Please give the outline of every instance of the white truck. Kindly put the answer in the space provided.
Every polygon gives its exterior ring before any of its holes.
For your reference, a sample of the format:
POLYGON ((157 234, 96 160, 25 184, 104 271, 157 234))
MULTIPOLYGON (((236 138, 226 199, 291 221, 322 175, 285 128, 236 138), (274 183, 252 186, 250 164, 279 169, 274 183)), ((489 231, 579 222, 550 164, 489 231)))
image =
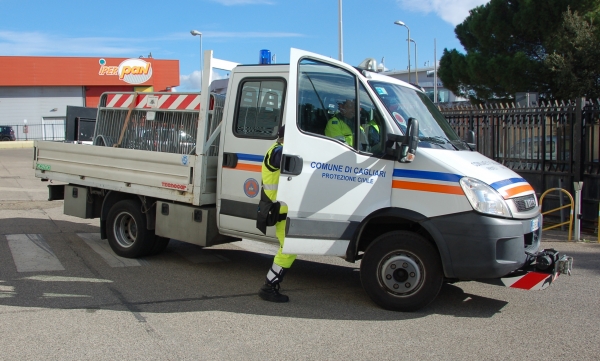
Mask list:
POLYGON ((474 151, 472 146, 461 140, 423 92, 404 82, 377 73, 372 60, 360 68, 309 52, 291 49, 290 64, 242 65, 214 58, 212 51, 205 51, 204 79, 201 94, 167 93, 107 93, 101 97, 93 145, 36 141, 33 164, 38 178, 66 183, 49 185, 49 200, 64 200, 64 213, 83 218, 100 218, 101 234, 120 257, 141 257, 162 252, 171 238, 207 247, 243 238, 278 243, 272 226, 264 236, 256 227, 257 206, 260 198, 261 167, 266 150, 275 142, 278 129, 286 123, 278 198, 288 205, 284 253, 342 257, 349 262, 359 261, 362 286, 375 303, 386 309, 410 311, 424 307, 436 297, 444 281, 482 280, 522 289, 542 289, 571 268, 572 259, 552 250, 540 250, 542 217, 534 190, 520 175, 474 151), (209 92, 214 68, 230 71, 226 96, 209 92), (350 99, 355 115, 340 116, 338 106, 350 99), (343 120, 350 133, 339 136, 326 128, 340 126, 343 120))

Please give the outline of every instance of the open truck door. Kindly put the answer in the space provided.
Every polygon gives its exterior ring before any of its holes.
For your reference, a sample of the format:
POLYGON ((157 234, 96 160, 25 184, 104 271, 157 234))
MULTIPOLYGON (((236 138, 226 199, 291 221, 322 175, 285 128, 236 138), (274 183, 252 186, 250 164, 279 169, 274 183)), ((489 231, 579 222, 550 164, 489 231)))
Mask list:
POLYGON ((310 254, 344 256, 350 241, 364 218, 378 209, 389 207, 394 160, 384 158, 386 127, 383 116, 375 103, 376 96, 368 86, 359 79, 357 70, 346 64, 332 59, 296 49, 291 49, 285 117, 286 122, 281 170, 277 199, 288 205, 287 228, 283 252, 290 254, 310 254))
POLYGON ((285 104, 285 98, 288 70, 287 65, 249 65, 237 67, 231 74, 222 127, 221 144, 222 152, 218 174, 220 184, 217 204, 219 229, 223 232, 240 237, 277 242, 274 228, 269 228, 265 236, 256 227, 256 217, 260 194, 262 164, 266 151, 277 141, 277 132, 282 123, 283 108, 285 104))

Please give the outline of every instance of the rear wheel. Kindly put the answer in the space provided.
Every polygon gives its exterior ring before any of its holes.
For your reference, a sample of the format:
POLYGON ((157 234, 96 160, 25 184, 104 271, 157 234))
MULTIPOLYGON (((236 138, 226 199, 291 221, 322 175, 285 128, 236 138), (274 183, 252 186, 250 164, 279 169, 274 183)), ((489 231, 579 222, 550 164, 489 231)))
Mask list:
POLYGON ((12 139, 8 138, 10 137, 4 136, 0 138, 0 141, 9 141, 12 139))
POLYGON ((124 200, 113 205, 108 214, 107 223, 107 230, 109 245, 116 254, 122 257, 131 258, 136 258, 146 256, 152 251, 155 244, 155 236, 153 231, 147 229, 146 217, 141 210, 141 203, 134 200, 124 200))
POLYGON ((415 311, 427 305, 434 300, 441 288, 443 280, 443 272, 437 249, 423 237, 415 233, 406 231, 395 231, 380 236, 368 247, 361 263, 361 280, 363 287, 372 300, 384 309, 399 311, 415 311))

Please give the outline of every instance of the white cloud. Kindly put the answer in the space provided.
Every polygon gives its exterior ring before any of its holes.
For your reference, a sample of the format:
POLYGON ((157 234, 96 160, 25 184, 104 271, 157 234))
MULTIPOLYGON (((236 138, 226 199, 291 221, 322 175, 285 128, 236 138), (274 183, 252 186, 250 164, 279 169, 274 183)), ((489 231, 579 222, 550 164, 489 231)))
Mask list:
MULTIPOLYGON (((204 40, 208 38, 213 39, 223 39, 256 38, 282 38, 305 37, 306 34, 286 32, 237 32, 215 31, 203 31, 202 36, 204 40)), ((190 36, 189 32, 178 32, 169 34, 156 38, 157 41, 172 41, 189 40, 190 36)))
MULTIPOLYGON (((175 91, 183 92, 192 91, 200 91, 201 87, 202 78, 201 71, 194 71, 188 75, 180 75, 180 84, 175 91)), ((228 72, 224 72, 218 71, 213 70, 212 80, 228 79, 228 72)))
POLYGON ((204 36, 212 38, 275 38, 298 37, 302 37, 305 35, 297 33, 277 32, 212 32, 208 31, 210 32, 206 32, 204 36))
POLYGON ((93 55, 100 55, 104 56, 113 55, 125 55, 130 56, 134 54, 146 55, 141 48, 129 46, 136 41, 131 39, 100 37, 78 38, 66 38, 58 36, 54 36, 38 32, 20 32, 0 31, 0 54, 5 55, 55 55, 62 54, 93 55))
POLYGON ((445 21, 455 26, 463 22, 465 18, 469 15, 469 10, 481 5, 488 3, 491 0, 421 0, 417 1, 411 0, 397 0, 398 5, 403 9, 425 13, 434 13, 445 21))
POLYGON ((226 6, 241 5, 256 4, 260 4, 273 5, 274 3, 273 1, 265 0, 213 0, 211 1, 216 2, 226 6))
POLYGON ((201 75, 201 71, 194 71, 188 75, 180 75, 180 84, 178 88, 177 86, 177 91, 191 91, 189 90, 199 91, 201 88, 201 81, 202 77, 201 75))

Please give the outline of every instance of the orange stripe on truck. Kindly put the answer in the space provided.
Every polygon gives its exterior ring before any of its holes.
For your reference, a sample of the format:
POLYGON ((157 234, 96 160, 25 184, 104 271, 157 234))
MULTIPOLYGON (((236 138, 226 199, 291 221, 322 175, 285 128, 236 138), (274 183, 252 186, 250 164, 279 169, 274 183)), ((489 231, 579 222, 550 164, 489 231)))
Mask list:
POLYGON ((424 183, 394 180, 392 182, 392 187, 394 188, 410 190, 441 193, 451 194, 458 195, 464 195, 463 189, 459 186, 454 186, 424 183))
POLYGON ((504 190, 502 191, 504 199, 508 199, 517 194, 529 191, 534 191, 532 187, 528 184, 527 184, 504 190))
POLYGON ((235 168, 228 168, 230 169, 241 170, 245 171, 260 172, 262 171, 262 165, 249 164, 243 163, 238 163, 235 168))

